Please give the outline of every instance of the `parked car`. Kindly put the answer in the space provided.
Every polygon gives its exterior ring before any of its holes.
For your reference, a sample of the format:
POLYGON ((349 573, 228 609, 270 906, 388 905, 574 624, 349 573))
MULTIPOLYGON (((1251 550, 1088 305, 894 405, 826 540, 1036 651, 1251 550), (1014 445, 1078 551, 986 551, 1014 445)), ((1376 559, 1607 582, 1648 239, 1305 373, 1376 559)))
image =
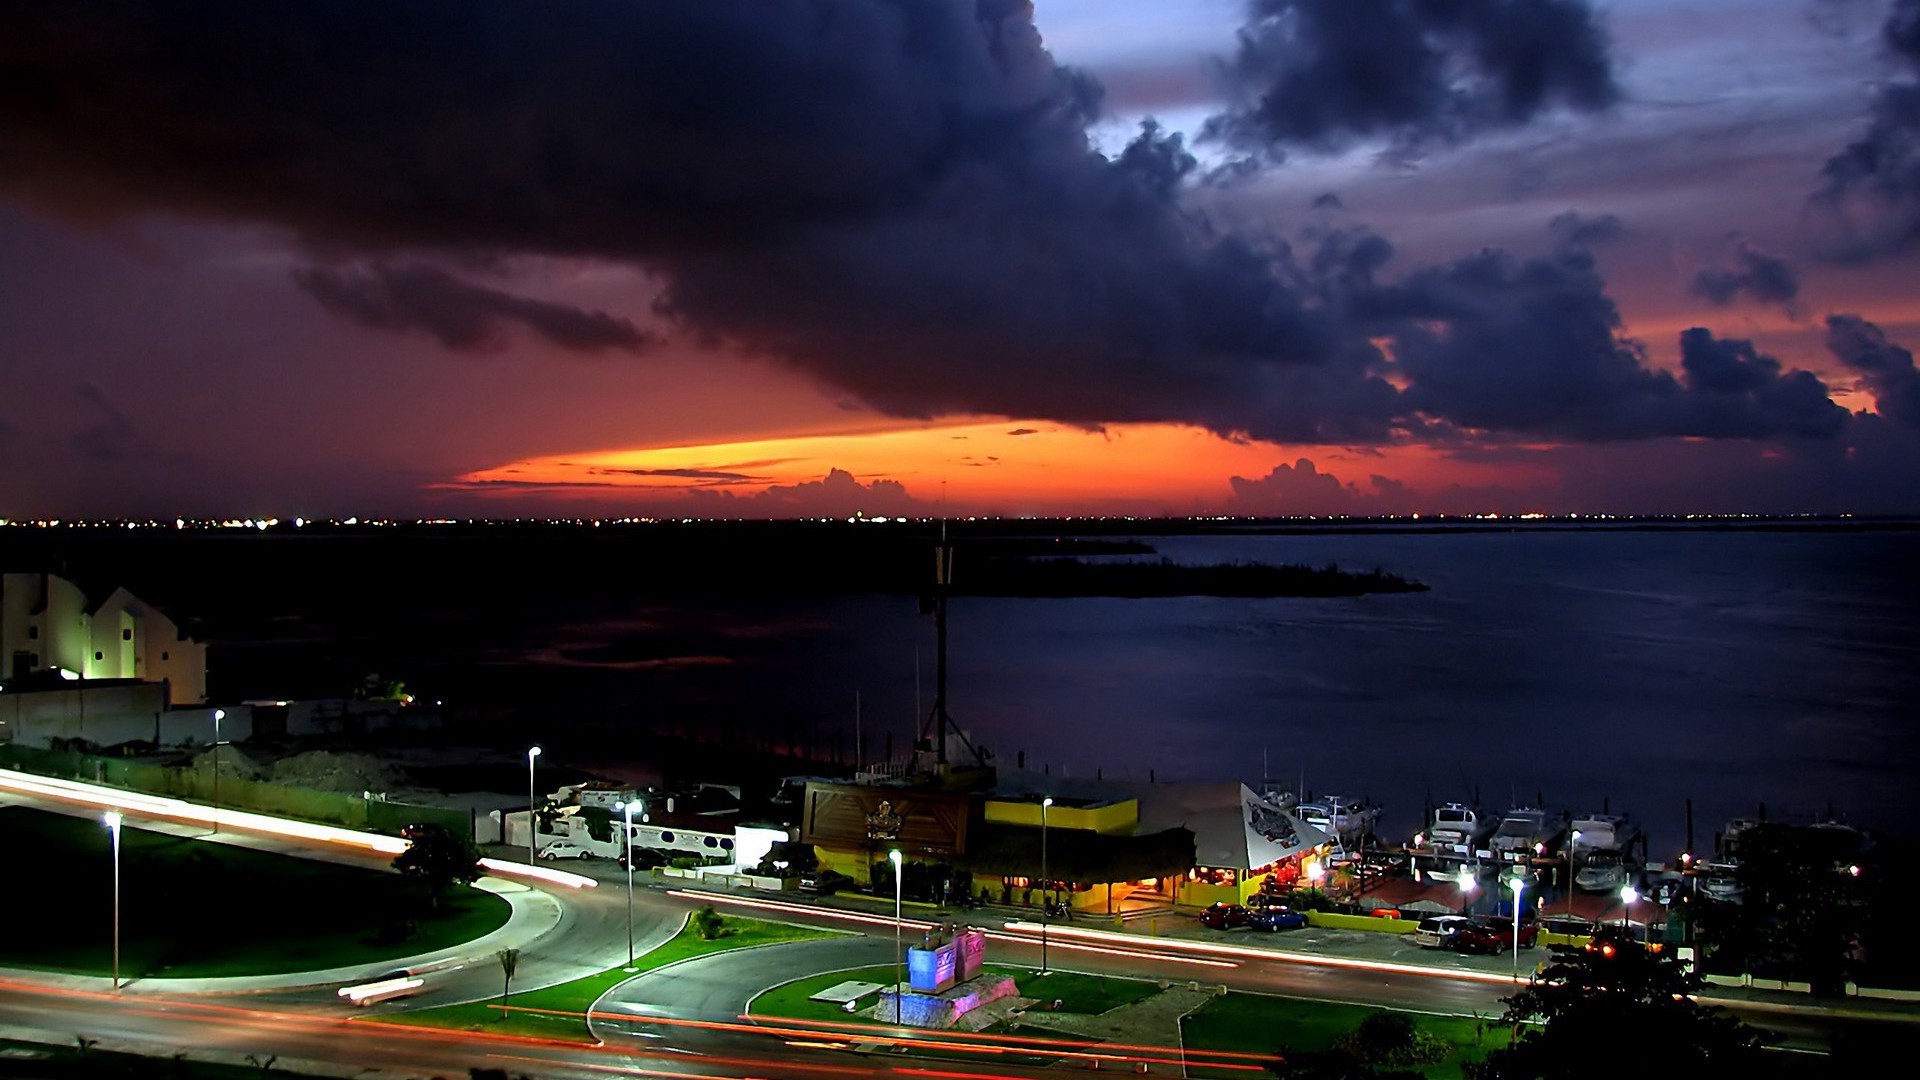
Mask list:
POLYGON ((1296 911, 1284 905, 1277 904, 1250 910, 1245 923, 1251 929, 1274 931, 1290 930, 1302 928, 1308 925, 1307 913, 1296 911))
POLYGON ((799 890, 823 895, 829 895, 848 889, 855 884, 854 879, 846 875, 830 870, 815 870, 802 875, 798 884, 799 890))
MULTIPOLYGON (((649 870, 655 867, 667 865, 668 859, 666 855, 654 849, 637 847, 632 850, 634 868, 636 872, 649 870)), ((627 855, 623 851, 616 859, 617 865, 624 870, 627 864, 627 855)))
POLYGON ((1199 917, 1201 925, 1213 929, 1229 929, 1248 925, 1249 909, 1242 905, 1217 902, 1204 909, 1199 917))
POLYGON ((552 841, 538 848, 537 854, 539 858, 548 860, 571 859, 584 859, 592 854, 583 846, 567 841, 552 841))
POLYGON ((1449 939, 1467 925, 1471 920, 1464 916, 1451 915, 1425 917, 1410 936, 1415 944, 1427 948, 1449 948, 1449 939))
MULTIPOLYGON (((1448 936, 1443 947, 1463 952, 1498 953, 1512 948, 1515 940, 1513 919, 1506 917, 1474 918, 1448 936)), ((1530 919, 1520 923, 1518 940, 1522 949, 1532 948, 1536 945, 1539 929, 1538 924, 1530 919)))

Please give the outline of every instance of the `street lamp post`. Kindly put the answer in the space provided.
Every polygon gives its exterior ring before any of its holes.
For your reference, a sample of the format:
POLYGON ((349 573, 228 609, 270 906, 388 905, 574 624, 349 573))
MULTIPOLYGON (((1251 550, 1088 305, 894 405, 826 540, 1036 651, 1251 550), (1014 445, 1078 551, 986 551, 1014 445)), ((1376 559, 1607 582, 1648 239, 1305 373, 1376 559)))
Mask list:
POLYGON ((225 716, 224 709, 214 709, 212 715, 214 737, 212 750, 213 760, 213 810, 212 831, 217 834, 219 830, 219 812, 221 803, 219 791, 220 769, 219 749, 222 744, 220 725, 225 716))
POLYGON ((1567 907, 1569 918, 1573 917, 1575 888, 1574 883, 1576 870, 1575 863, 1577 844, 1583 834, 1578 830, 1573 830, 1570 834, 1566 854, 1566 870, 1567 876, 1565 884, 1567 899, 1567 907))
POLYGON ((1047 897, 1051 892, 1051 881, 1049 874, 1047 852, 1047 831, 1048 811, 1054 800, 1050 797, 1044 797, 1041 803, 1041 864, 1043 883, 1043 898, 1041 928, 1042 963, 1040 972, 1043 976, 1049 973, 1047 958, 1047 929, 1050 904, 1047 897))
POLYGON ((120 859, 122 814, 109 810, 103 816, 111 837, 113 918, 112 923, 112 978, 113 988, 116 993, 120 990, 120 859))
POLYGON ((633 897, 632 818, 634 801, 625 801, 617 804, 616 808, 622 810, 627 891, 626 906, 627 940, 629 947, 629 959, 627 970, 633 970, 635 963, 635 949, 633 929, 633 897))
POLYGON ((891 849, 888 857, 893 869, 896 887, 896 909, 895 928, 896 936, 895 965, 895 1024, 901 1023, 902 974, 901 969, 904 954, 901 940, 903 871, 903 858, 900 849, 891 849))
POLYGON ((529 860, 530 866, 534 863, 537 853, 537 825, 535 775, 535 761, 542 752, 542 748, 536 745, 529 748, 527 755, 529 775, 529 825, 528 840, 529 860))
POLYGON ((1632 936, 1630 913, 1630 907, 1639 897, 1638 890, 1630 883, 1622 887, 1621 898, 1623 906, 1622 927, 1628 935, 1632 936))
POLYGON ((1512 960, 1514 981, 1518 982, 1518 955, 1520 944, 1520 932, 1522 913, 1522 901, 1525 884, 1525 878, 1517 870, 1510 883, 1514 896, 1512 917, 1514 930, 1513 939, 1513 955, 1512 960))

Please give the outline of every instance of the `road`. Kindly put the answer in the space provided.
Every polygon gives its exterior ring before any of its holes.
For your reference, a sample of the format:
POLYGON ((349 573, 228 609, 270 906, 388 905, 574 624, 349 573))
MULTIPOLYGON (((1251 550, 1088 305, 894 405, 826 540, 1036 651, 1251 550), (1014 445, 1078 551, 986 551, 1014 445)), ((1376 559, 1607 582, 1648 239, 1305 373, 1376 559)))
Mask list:
MULTIPOLYGON (((179 1047, 319 1063, 337 1071, 371 1067, 386 1075, 456 1075, 475 1065, 550 1076, 597 1075, 612 1069, 667 1076, 794 1075, 869 1075, 880 1066, 914 1075, 912 1060, 855 1058, 817 1044, 835 1040, 742 1035, 735 1027, 751 994, 778 982, 826 970, 884 963, 894 954, 890 917, 742 897, 721 897, 717 902, 736 912, 855 932, 857 936, 719 955, 650 974, 619 989, 601 1008, 611 1014, 651 1018, 608 1025, 609 1046, 594 1047, 448 1033, 378 1024, 381 1012, 490 997, 499 991, 499 968, 486 953, 431 973, 423 995, 350 1016, 328 986, 213 998, 153 994, 138 984, 123 997, 21 977, 0 983, 0 1025, 68 1041, 75 1035, 126 1041, 152 1049, 179 1047)), ((1291 962, 1260 954, 1199 954, 1177 941, 1135 937, 1116 944, 1066 940, 1067 929, 1057 927, 1049 944, 1049 966, 1095 974, 1222 984, 1230 989, 1460 1015, 1497 1015, 1510 983, 1362 965, 1338 966, 1291 962)), ((560 914, 524 949, 515 987, 528 989, 603 971, 626 960, 628 911, 624 874, 603 866, 598 889, 539 887, 556 900, 560 914)), ((1823 1048, 1835 1032, 1892 1022, 1748 1005, 1735 1010, 1744 1020, 1781 1034, 1789 1045, 1823 1048)), ((632 921, 638 952, 673 936, 692 908, 716 898, 654 887, 636 889, 632 921)), ((367 865, 383 865, 391 856, 284 837, 250 836, 230 825, 230 840, 367 865)), ((994 962, 1039 967, 1042 948, 1031 932, 995 930, 991 951, 994 962)), ((992 1075, 1027 1075, 1028 1069, 997 1061, 992 1075)), ((68 805, 67 812, 93 812, 93 807, 68 805)))

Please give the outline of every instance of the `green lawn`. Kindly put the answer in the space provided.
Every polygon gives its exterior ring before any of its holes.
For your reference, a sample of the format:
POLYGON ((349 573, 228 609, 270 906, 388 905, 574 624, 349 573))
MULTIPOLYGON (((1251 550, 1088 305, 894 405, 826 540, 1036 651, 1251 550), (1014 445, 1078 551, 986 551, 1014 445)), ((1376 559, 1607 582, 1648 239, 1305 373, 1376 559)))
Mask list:
MULTIPOLYGON (((1199 1049, 1264 1053, 1326 1050, 1336 1038, 1355 1029, 1365 1017, 1380 1010, 1364 1006, 1318 1002, 1237 992, 1221 996, 1187 1017, 1181 1025, 1186 1046, 1199 1049)), ((1507 1028, 1494 1017, 1478 1021, 1469 1017, 1449 1017, 1412 1014, 1418 1028, 1451 1042, 1455 1050, 1448 1060, 1425 1070, 1434 1080, 1458 1080, 1465 1063, 1479 1060, 1490 1050, 1503 1045, 1510 1039, 1507 1028)), ((1227 1072, 1194 1067, 1193 1076, 1229 1076, 1227 1072)))
MULTIPOLYGON (((1158 992, 1154 984, 1131 979, 1098 977, 1057 971, 1043 977, 1031 969, 988 965, 986 971, 1014 978, 1023 996, 1049 1001, 1061 1000, 1061 1012, 1096 1014, 1147 998, 1158 992)), ((755 998, 749 1009, 754 1015, 815 1020, 844 1020, 847 1016, 839 1005, 808 1000, 814 994, 847 980, 889 984, 895 979, 893 966, 877 966, 808 977, 776 987, 755 998)), ((862 1008, 874 1004, 874 997, 862 1000, 862 1008)))
POLYGON ((741 917, 728 916, 722 937, 704 941, 692 926, 684 926, 675 937, 637 959, 634 972, 620 966, 588 977, 512 995, 503 1011, 499 999, 404 1012, 381 1017, 383 1021, 461 1030, 495 1032, 563 1039, 585 1040, 584 1012, 605 992, 635 975, 687 959, 735 949, 838 936, 837 932, 741 917), (514 1010, 542 1010, 559 1015, 514 1010))
MULTIPOLYGON (((507 922, 511 908, 496 895, 470 888, 456 889, 439 911, 432 911, 420 885, 391 872, 333 864, 127 827, 123 829, 121 859, 121 971, 124 977, 213 977, 266 974, 374 963, 448 947, 483 936, 507 922)), ((108 831, 98 816, 74 817, 20 807, 0 807, 0 836, 43 871, 17 874, 8 885, 9 933, 0 936, 0 965, 106 976, 111 970, 113 864, 108 831)))

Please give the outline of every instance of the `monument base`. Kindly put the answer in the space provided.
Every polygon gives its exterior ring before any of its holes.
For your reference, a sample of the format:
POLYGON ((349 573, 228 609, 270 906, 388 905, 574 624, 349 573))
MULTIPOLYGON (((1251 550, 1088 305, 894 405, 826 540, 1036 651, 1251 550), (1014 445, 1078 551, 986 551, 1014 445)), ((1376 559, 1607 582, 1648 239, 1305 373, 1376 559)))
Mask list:
POLYGON ((882 1022, 897 1022, 906 1026, 940 1029, 954 1028, 967 1013, 990 1003, 1018 995, 1017 987, 1011 977, 996 975, 981 975, 936 994, 909 991, 899 995, 898 988, 882 991, 874 1016, 882 1022))

